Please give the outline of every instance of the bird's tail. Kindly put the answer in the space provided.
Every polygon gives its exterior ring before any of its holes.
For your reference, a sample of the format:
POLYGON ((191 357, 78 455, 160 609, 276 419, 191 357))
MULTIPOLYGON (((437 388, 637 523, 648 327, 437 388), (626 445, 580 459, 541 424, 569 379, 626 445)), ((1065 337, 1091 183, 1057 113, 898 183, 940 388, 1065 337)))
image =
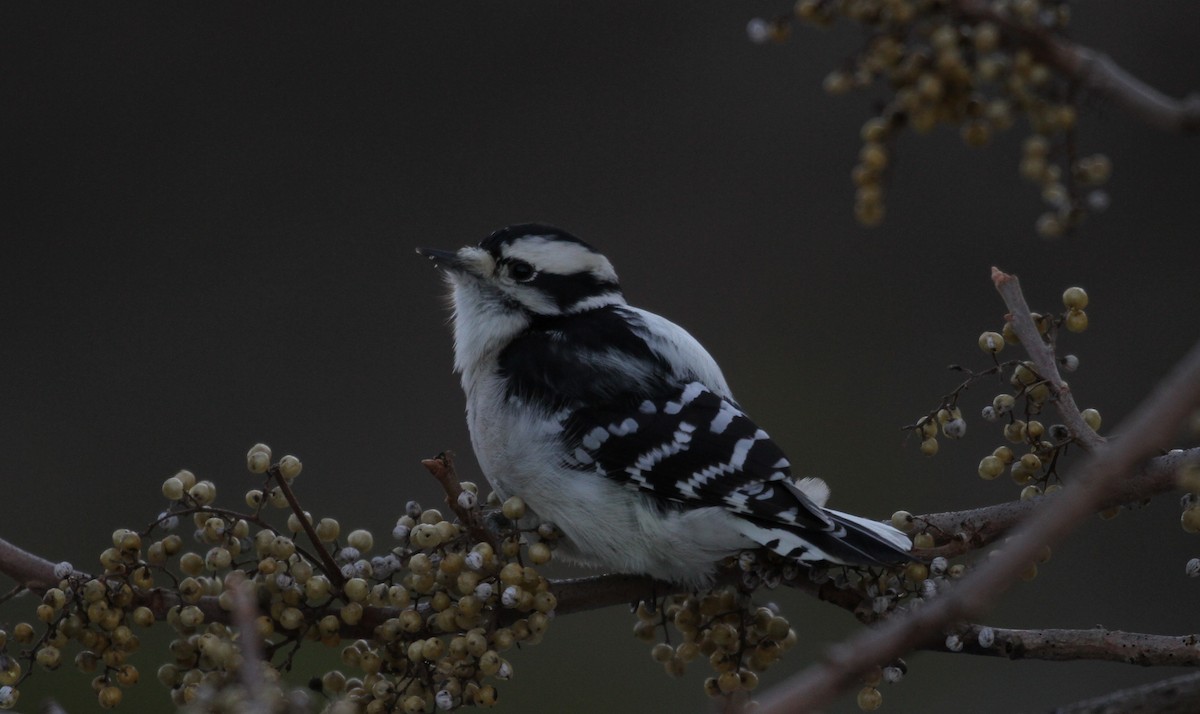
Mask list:
POLYGON ((753 518, 743 517, 741 531, 750 539, 784 557, 807 563, 829 563, 845 565, 896 565, 911 561, 910 549, 913 545, 906 535, 891 525, 830 509, 821 509, 831 522, 832 527, 822 530, 753 518))
POLYGON ((826 513, 837 523, 845 529, 845 535, 839 539, 846 546, 848 559, 844 564, 881 564, 892 565, 911 561, 912 542, 907 535, 889 524, 830 509, 825 509, 826 513))

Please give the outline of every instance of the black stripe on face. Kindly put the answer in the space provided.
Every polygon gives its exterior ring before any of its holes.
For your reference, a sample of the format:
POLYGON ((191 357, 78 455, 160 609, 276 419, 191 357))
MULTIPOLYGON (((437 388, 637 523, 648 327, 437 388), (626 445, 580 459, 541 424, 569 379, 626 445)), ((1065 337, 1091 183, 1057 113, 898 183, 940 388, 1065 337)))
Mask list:
POLYGON ((524 284, 543 293, 552 299, 561 312, 570 312, 571 308, 590 298, 606 294, 621 295, 620 286, 614 281, 603 279, 590 272, 586 272, 564 275, 547 272, 538 272, 533 279, 524 284))

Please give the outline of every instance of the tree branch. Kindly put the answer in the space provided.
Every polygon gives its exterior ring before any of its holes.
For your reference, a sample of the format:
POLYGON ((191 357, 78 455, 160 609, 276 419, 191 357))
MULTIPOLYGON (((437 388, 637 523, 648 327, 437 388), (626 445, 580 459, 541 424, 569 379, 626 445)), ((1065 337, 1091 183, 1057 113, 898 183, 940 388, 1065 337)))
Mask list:
MULTIPOLYGON (((1065 661, 1086 660, 1114 662, 1144 666, 1200 666, 1200 636, 1193 634, 1178 636, 1145 634, 1103 629, 1052 629, 1030 630, 986 627, 991 631, 993 643, 986 647, 980 643, 979 633, 986 628, 981 625, 971 625, 957 632, 963 643, 962 653, 1019 660, 1065 661)), ((936 643, 927 649, 947 652, 944 643, 936 643)))
POLYGON ((1091 93, 1113 103, 1135 118, 1148 125, 1164 131, 1188 134, 1200 132, 1200 96, 1194 93, 1182 100, 1173 99, 1130 74, 1106 55, 1074 43, 1055 34, 1023 25, 1007 14, 998 12, 985 0, 957 0, 954 4, 955 11, 961 16, 977 21, 991 22, 1011 36, 1017 37, 1041 59, 1091 93))
POLYGON ((1055 498, 1049 500, 1020 526, 1001 554, 984 562, 954 588, 927 602, 925 607, 892 617, 876 629, 864 631, 829 650, 826 661, 808 668, 763 696, 761 713, 807 711, 825 706, 871 668, 933 641, 950 623, 972 619, 987 611, 1045 546, 1055 545, 1122 488, 1118 481, 1136 468, 1145 459, 1165 447, 1174 429, 1200 402, 1200 344, 1196 345, 1121 426, 1119 440, 1100 444, 1074 471, 1078 474, 1055 498))
MULTIPOLYGON (((1013 501, 967 510, 919 515, 914 518, 948 538, 948 542, 920 553, 924 557, 953 557, 985 546, 1001 538, 1051 497, 1030 501, 1013 501)), ((558 602, 555 613, 562 615, 636 602, 652 593, 660 595, 678 592, 677 586, 644 576, 609 574, 550 581, 558 602)), ((1146 499, 1176 489, 1176 474, 1185 463, 1200 462, 1200 446, 1153 458, 1133 475, 1122 481, 1111 497, 1101 502, 1098 510, 1146 499)), ((19 586, 39 594, 59 583, 54 574, 55 564, 0 538, 0 572, 16 581, 19 586)), ((802 578, 784 584, 861 616, 862 598, 858 593, 836 588, 830 582, 819 585, 802 578)), ((176 595, 164 590, 158 589, 139 593, 140 604, 146 604, 162 620, 171 607, 183 604, 176 595)), ((369 608, 364 616, 365 629, 348 633, 352 637, 367 636, 373 627, 395 613, 369 608)), ((208 621, 226 621, 230 616, 217 605, 215 598, 202 598, 199 604, 208 621)))
MULTIPOLYGON (((950 538, 947 543, 919 552, 922 557, 946 556, 953 557, 985 546, 1001 538, 1020 522, 1056 496, 1052 495, 1024 501, 1020 500, 972 509, 915 516, 916 520, 926 523, 931 531, 940 532, 950 538)), ((1151 459, 1133 474, 1119 482, 1106 498, 1102 499, 1097 510, 1103 510, 1129 503, 1139 502, 1178 488, 1177 475, 1183 464, 1200 462, 1200 446, 1184 450, 1175 450, 1167 454, 1151 459)))
MULTIPOLYGON (((1140 500, 1173 488, 1177 469, 1185 461, 1200 458, 1200 450, 1178 451, 1138 464, 1166 442, 1172 431, 1162 427, 1182 420, 1200 398, 1200 349, 1198 345, 1126 422, 1121 438, 1112 444, 1096 438, 1093 451, 1079 467, 1080 474, 1060 495, 1037 502, 1006 503, 975 510, 921 516, 930 527, 951 535, 952 543, 941 547, 940 553, 962 552, 991 542, 1028 515, 1028 522, 999 557, 992 558, 955 587, 917 611, 892 618, 877 630, 867 631, 829 653, 828 662, 809 669, 765 698, 763 712, 820 706, 846 687, 861 672, 916 647, 938 647, 935 636, 951 623, 968 619, 984 612, 1044 545, 1051 545, 1071 531, 1087 514, 1117 504, 1140 500)), ((1197 656, 1182 649, 1195 646, 1194 638, 1099 632, 993 630, 996 644, 987 649, 977 646, 978 629, 969 630, 977 640, 964 651, 987 655, 1044 659, 1085 657, 1148 664, 1194 664, 1197 656), (1134 646, 1139 654, 1126 654, 1134 646)), ((677 588, 647 577, 612 575, 552 582, 560 615, 641 600, 649 594, 676 592, 677 588)), ((54 564, 0 539, 0 570, 23 586, 39 593, 57 584, 54 564)), ((1015 279, 996 271, 997 289, 1004 293, 1025 344, 1035 350, 1046 348, 1031 320, 1015 279)), ((874 614, 864 610, 861 593, 825 582, 819 586, 803 578, 788 584, 869 620, 874 614)), ((178 593, 162 589, 135 592, 136 604, 149 606, 160 620, 182 603, 178 593)), ((343 628, 343 637, 369 636, 377 625, 400 612, 395 608, 369 608, 358 626, 343 628)), ((212 596, 196 602, 209 621, 229 622, 230 616, 212 596)), ((443 480, 453 508, 459 503, 453 492, 457 482, 447 462, 443 480)), ((1064 411, 1076 411, 1064 384, 1058 391, 1064 411)), ((1062 382, 1055 369, 1039 366, 1045 378, 1062 382)), ((293 496, 289 500, 297 514, 303 514, 293 496)))
POLYGON ((1200 709, 1200 673, 1183 675, 1147 685, 1120 690, 1098 697, 1055 708, 1052 714, 1109 714, 1115 712, 1126 714, 1192 714, 1200 709))
POLYGON ((43 592, 47 589, 57 586, 59 579, 54 576, 55 564, 44 559, 0 538, 0 572, 15 580, 19 585, 35 592, 43 592))

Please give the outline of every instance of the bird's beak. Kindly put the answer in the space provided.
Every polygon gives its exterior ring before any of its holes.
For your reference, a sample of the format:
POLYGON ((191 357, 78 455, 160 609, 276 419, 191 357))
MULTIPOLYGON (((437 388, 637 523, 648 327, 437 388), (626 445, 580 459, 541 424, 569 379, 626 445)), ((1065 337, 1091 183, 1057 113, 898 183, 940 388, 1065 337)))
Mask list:
POLYGON ((463 265, 461 260, 456 252, 430 248, 418 247, 416 252, 434 262, 437 267, 448 270, 461 270, 463 265))

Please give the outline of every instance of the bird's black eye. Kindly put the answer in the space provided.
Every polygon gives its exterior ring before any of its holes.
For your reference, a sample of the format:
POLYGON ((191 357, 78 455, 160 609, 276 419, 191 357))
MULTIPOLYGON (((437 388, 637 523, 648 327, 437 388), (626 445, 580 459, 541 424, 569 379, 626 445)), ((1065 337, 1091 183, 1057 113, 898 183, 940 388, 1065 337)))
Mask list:
POLYGON ((532 279, 536 275, 536 271, 532 265, 524 261, 514 260, 509 264, 509 274, 516 282, 526 282, 532 279))

